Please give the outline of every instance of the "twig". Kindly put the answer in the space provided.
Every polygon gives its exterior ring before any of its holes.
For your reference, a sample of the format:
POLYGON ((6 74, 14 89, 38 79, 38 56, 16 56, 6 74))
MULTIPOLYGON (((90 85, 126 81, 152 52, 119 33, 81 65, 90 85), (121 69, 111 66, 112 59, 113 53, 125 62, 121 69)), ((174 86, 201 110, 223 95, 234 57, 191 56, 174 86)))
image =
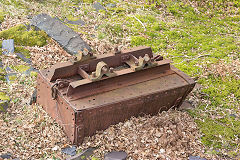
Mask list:
POLYGON ((143 26, 144 30, 145 31, 146 31, 146 27, 145 26, 138 18, 133 15, 134 18, 143 26))

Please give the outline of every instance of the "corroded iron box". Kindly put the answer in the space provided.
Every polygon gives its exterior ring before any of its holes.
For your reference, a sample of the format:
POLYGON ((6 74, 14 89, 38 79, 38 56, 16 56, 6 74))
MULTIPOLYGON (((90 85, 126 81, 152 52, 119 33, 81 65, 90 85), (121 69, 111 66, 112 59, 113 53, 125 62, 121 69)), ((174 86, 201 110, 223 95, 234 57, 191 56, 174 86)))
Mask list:
POLYGON ((179 106, 193 88, 196 83, 190 77, 170 64, 170 60, 165 60, 160 56, 154 56, 150 47, 137 47, 128 50, 124 50, 113 54, 97 56, 95 59, 90 59, 85 61, 60 63, 49 69, 41 70, 37 79, 37 103, 43 106, 44 110, 62 126, 70 141, 75 144, 81 144, 85 136, 91 136, 98 130, 103 130, 114 124, 124 121, 134 116, 138 116, 146 114, 154 115, 161 111, 179 106))

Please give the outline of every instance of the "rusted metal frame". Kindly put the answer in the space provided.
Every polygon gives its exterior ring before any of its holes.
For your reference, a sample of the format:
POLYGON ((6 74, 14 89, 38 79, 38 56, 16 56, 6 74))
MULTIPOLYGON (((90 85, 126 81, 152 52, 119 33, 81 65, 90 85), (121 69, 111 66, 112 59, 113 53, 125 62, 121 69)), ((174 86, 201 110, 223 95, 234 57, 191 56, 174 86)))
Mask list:
POLYGON ((121 71, 116 71, 117 74, 122 76, 119 76, 108 78, 103 79, 100 81, 93 82, 87 79, 79 80, 80 81, 71 82, 68 88, 67 95, 68 96, 70 100, 74 100, 88 96, 93 95, 100 93, 109 91, 120 88, 139 83, 153 79, 160 78, 158 77, 164 76, 175 73, 176 72, 174 72, 168 69, 170 69, 169 59, 164 61, 160 61, 158 66, 155 67, 147 70, 143 70, 136 72, 133 74, 128 74, 134 72, 130 69, 126 69, 121 71))
MULTIPOLYGON (((184 93, 186 89, 185 85, 180 87, 175 88, 171 88, 173 89, 167 91, 155 92, 149 95, 149 94, 142 95, 134 98, 127 99, 124 101, 115 101, 117 102, 107 104, 103 106, 100 106, 93 108, 87 110, 79 111, 83 117, 81 123, 77 123, 76 128, 79 128, 80 125, 82 129, 81 132, 77 133, 77 135, 81 134, 85 137, 86 136, 91 136, 98 130, 103 130, 110 126, 123 121, 133 116, 137 116, 146 114, 150 114, 153 115, 158 113, 159 111, 168 110, 172 105, 171 103, 167 103, 167 99, 164 104, 165 105, 158 105, 161 104, 161 97, 165 97, 174 96, 174 90, 179 90, 179 92, 184 93), (94 122, 92 121, 99 122, 98 124, 94 123, 95 124, 91 124, 94 122), (154 105, 149 104, 149 102, 156 102, 152 104, 154 105), (82 124, 84 124, 84 128, 82 128, 82 124), (104 116, 104 115, 108 115, 109 116, 104 116)), ((81 144, 83 140, 82 138, 78 139, 77 140, 76 144, 81 144)), ((177 99, 177 96, 175 96, 175 99, 177 99)), ((75 118, 78 119, 78 117, 75 118)))
MULTIPOLYGON (((157 66, 156 66, 159 70, 161 66, 164 70, 166 70, 170 69, 170 62, 172 61, 168 60, 164 60, 157 62, 157 66), (165 68, 167 67, 164 68, 165 65, 169 67, 165 68)), ((70 87, 71 85, 74 89, 75 88, 82 85, 89 83, 94 83, 93 81, 89 80, 82 80, 84 79, 76 81, 70 83, 70 87)), ((128 74, 136 72, 128 68, 126 69, 124 69, 117 71, 114 72, 118 75, 115 76, 121 76, 127 74, 128 74)), ((89 76, 83 69, 79 67, 78 73, 86 79, 90 79, 87 77, 89 76)), ((107 77, 103 78, 102 79, 102 80, 107 79, 109 78, 107 77)), ((150 68, 149 71, 151 71, 150 68)))
POLYGON ((183 101, 192 90, 194 87, 196 83, 194 80, 183 72, 172 65, 170 65, 171 71, 172 69, 175 73, 181 77, 189 84, 186 91, 184 95, 178 99, 176 101, 174 105, 175 107, 179 107, 183 102, 183 101))
POLYGON ((38 79, 37 92, 37 100, 39 105, 42 105, 43 109, 62 126, 70 141, 73 141, 74 137, 75 127, 75 120, 74 111, 70 104, 61 96, 59 95, 54 101, 51 97, 51 87, 53 83, 47 81, 41 73, 39 73, 37 79, 38 79), (41 98, 40 96, 41 94, 41 98))
POLYGON ((153 55, 152 51, 150 47, 137 47, 132 49, 126 50, 121 52, 122 54, 113 55, 109 56, 103 55, 105 56, 100 56, 96 59, 90 60, 92 61, 77 62, 72 64, 68 62, 66 63, 59 64, 53 67, 55 69, 49 70, 49 69, 42 71, 49 81, 55 81, 56 79, 60 79, 72 76, 78 74, 78 68, 80 67, 87 72, 90 72, 88 73, 95 71, 96 69, 97 64, 101 61, 105 62, 109 67, 113 67, 114 68, 123 65, 125 62, 126 61, 130 59, 130 55, 133 55, 138 58, 138 57, 142 56, 142 57, 146 54, 148 54, 152 59, 153 55))

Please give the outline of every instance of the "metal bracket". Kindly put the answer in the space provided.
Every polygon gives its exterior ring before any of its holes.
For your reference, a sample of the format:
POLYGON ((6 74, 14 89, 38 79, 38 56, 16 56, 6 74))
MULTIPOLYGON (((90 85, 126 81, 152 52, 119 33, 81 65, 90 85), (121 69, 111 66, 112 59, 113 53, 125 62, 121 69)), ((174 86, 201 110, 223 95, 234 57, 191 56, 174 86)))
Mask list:
POLYGON ((108 77, 112 77, 117 75, 113 70, 113 68, 109 68, 107 64, 102 61, 98 63, 96 69, 96 70, 94 73, 93 71, 89 78, 93 81, 96 81, 101 79, 102 77, 102 76, 106 75, 108 77))
POLYGON ((70 81, 62 79, 57 79, 55 83, 51 86, 51 92, 52 90, 51 96, 52 94, 52 98, 54 101, 57 97, 57 89, 60 89, 65 87, 69 85, 70 83, 70 81))
POLYGON ((84 48, 84 50, 82 51, 78 51, 78 54, 76 56, 76 60, 79 61, 85 61, 91 59, 96 58, 95 55, 94 57, 92 53, 87 50, 89 49, 84 48))
POLYGON ((129 60, 125 61, 131 68, 134 71, 143 70, 141 69, 150 68, 158 65, 157 64, 154 60, 155 59, 151 59, 148 54, 145 54, 144 57, 141 57, 141 56, 138 58, 134 57, 136 56, 130 55, 128 56, 130 56, 129 60))

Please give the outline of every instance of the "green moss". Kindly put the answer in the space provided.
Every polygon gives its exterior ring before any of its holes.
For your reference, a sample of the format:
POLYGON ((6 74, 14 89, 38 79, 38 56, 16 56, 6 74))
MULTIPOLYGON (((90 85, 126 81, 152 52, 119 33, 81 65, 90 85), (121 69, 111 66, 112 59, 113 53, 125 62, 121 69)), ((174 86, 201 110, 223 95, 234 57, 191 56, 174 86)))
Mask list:
POLYGON ((10 101, 10 97, 5 93, 4 92, 0 92, 0 100, 4 101, 5 100, 10 101))
POLYGON ((35 77, 36 78, 38 74, 37 72, 32 71, 31 73, 30 71, 30 76, 33 77, 35 77))
POLYGON ((10 81, 13 81, 17 79, 17 76, 16 75, 12 75, 8 77, 10 81))
POLYGON ((0 75, 5 75, 6 72, 5 69, 1 68, 0 69, 0 75))
POLYGON ((1 10, 0 11, 0 22, 1 24, 4 20, 5 18, 5 14, 7 14, 1 10))
POLYGON ((30 70, 30 66, 20 65, 16 65, 18 66, 14 66, 14 70, 18 71, 18 72, 22 73, 28 70, 29 68, 30 70))
POLYGON ((23 47, 15 47, 15 52, 18 53, 23 53, 21 54, 25 55, 26 58, 30 58, 31 54, 30 56, 30 51, 26 49, 23 47))
POLYGON ((23 25, 18 25, 16 26, 11 28, 7 30, 1 31, 0 34, 0 38, 7 39, 14 39, 14 43, 17 45, 28 46, 43 46, 47 44, 47 40, 48 38, 45 32, 41 31, 36 31, 30 30, 32 31, 27 31, 25 26, 23 25))

